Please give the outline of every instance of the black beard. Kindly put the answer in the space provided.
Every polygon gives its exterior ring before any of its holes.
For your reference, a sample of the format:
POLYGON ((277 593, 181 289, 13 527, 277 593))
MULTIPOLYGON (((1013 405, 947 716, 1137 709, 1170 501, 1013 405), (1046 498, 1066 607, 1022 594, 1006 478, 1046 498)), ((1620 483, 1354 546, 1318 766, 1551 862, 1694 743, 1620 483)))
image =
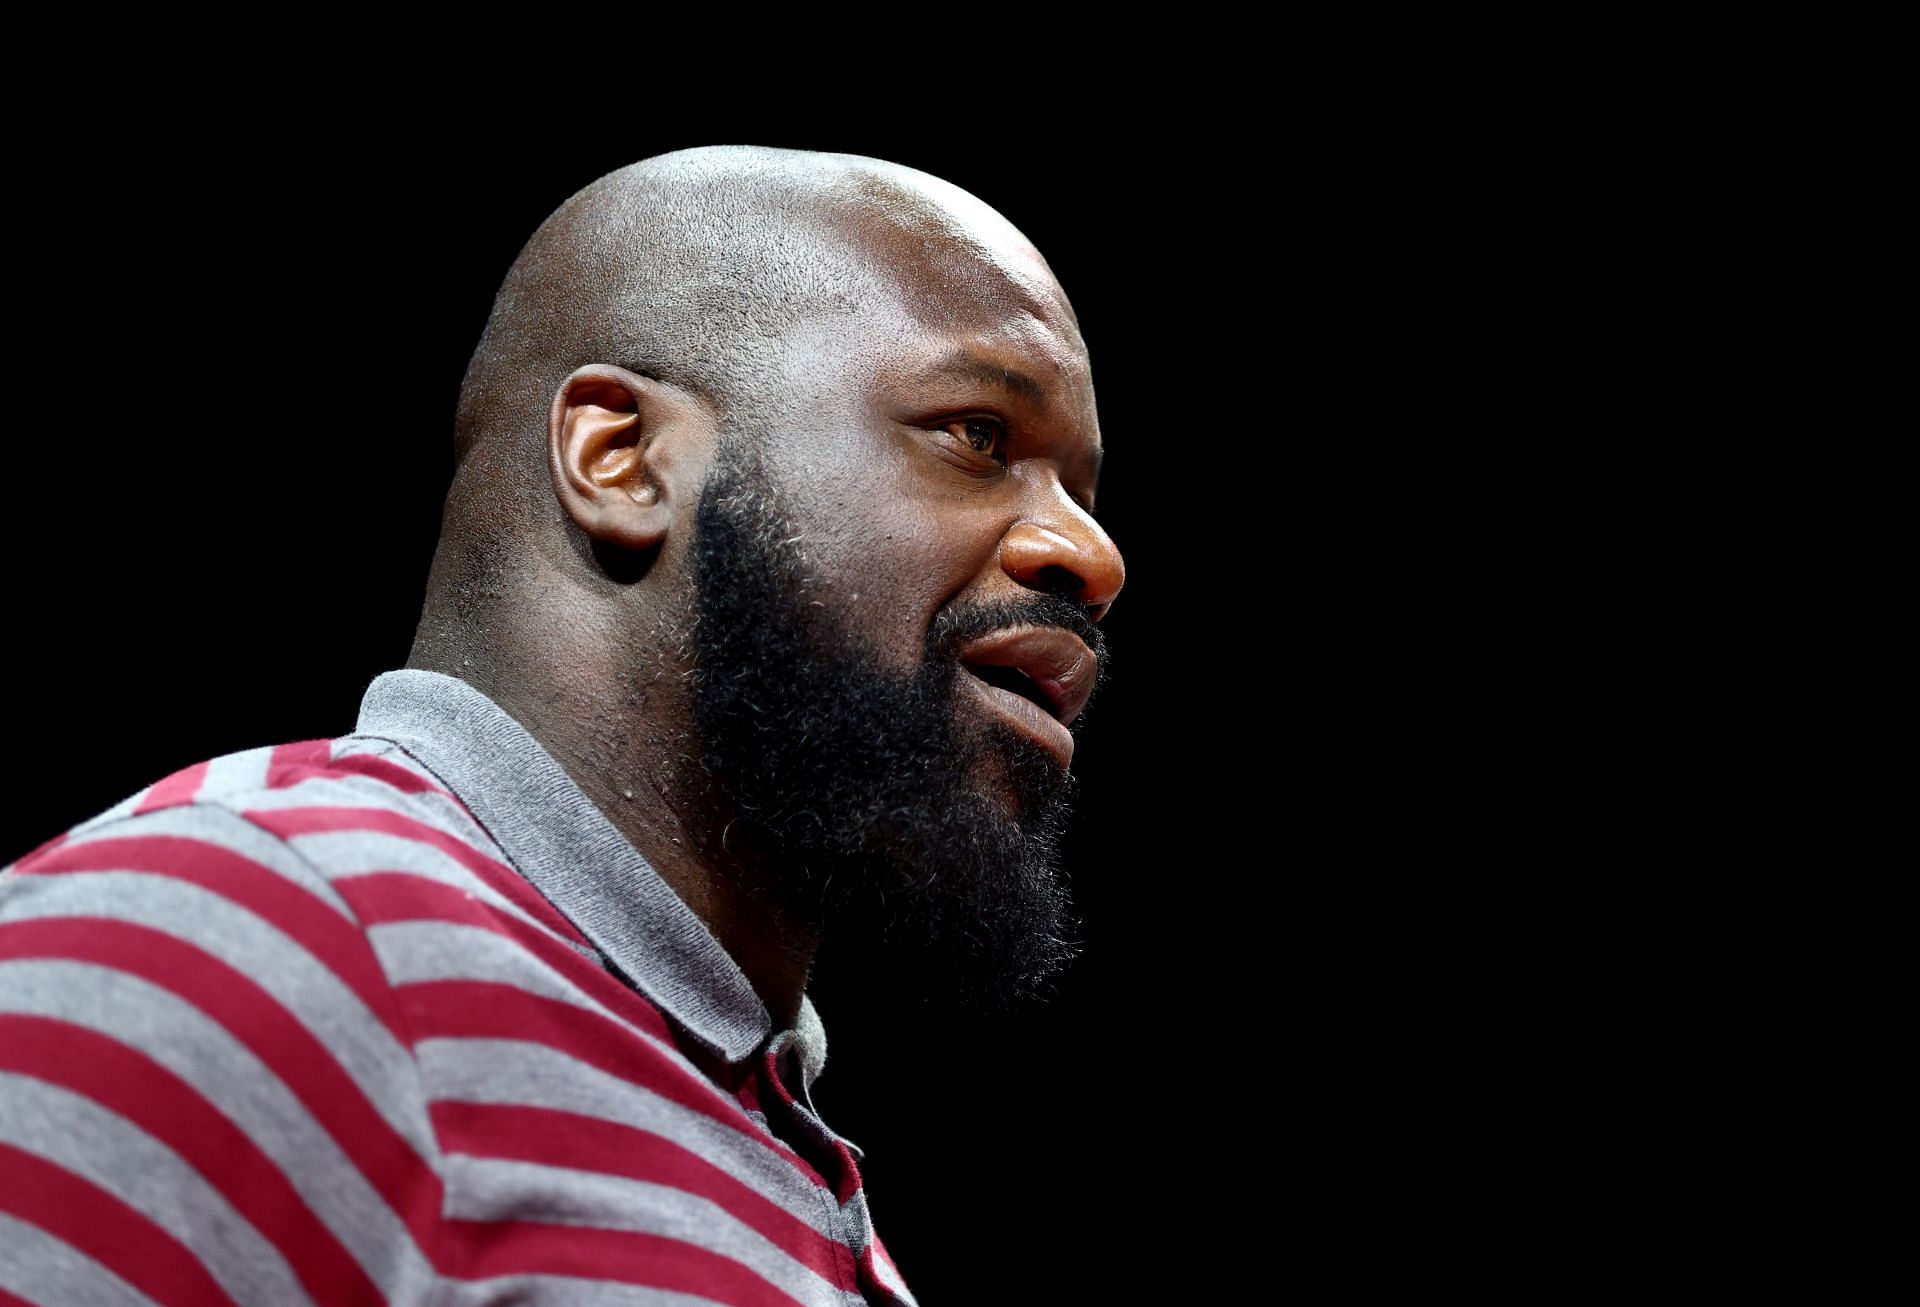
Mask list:
POLYGON ((748 438, 724 438, 699 505, 691 553, 698 609, 695 637, 694 712, 704 766, 724 790, 733 820, 723 842, 756 871, 740 886, 857 963, 863 980, 885 982, 889 993, 983 1009, 1005 1007, 1038 994, 1081 950, 1059 856, 1076 782, 1039 744, 998 722, 962 724, 959 645, 983 633, 1022 623, 1061 626, 1081 636, 1106 667, 1103 636, 1078 603, 1041 593, 1019 603, 948 608, 937 614, 916 673, 902 677, 884 668, 846 630, 836 611, 808 600, 814 589, 806 564, 790 541, 800 534, 779 505, 748 438))

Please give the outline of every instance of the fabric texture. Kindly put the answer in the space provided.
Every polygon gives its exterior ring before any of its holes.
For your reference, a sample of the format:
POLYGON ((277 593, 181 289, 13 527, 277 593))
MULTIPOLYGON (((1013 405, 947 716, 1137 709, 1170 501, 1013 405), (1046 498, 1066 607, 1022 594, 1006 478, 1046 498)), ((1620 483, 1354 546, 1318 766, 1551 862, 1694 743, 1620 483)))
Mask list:
POLYGON ((825 1033, 809 999, 792 1028, 778 1031, 746 977, 702 922, 524 727, 486 695, 454 676, 403 668, 371 682, 352 735, 241 751, 178 771, 0 870, 0 1300, 47 1304, 751 1304, 913 1303, 871 1224, 854 1145, 821 1123, 810 1096, 826 1057, 825 1033))

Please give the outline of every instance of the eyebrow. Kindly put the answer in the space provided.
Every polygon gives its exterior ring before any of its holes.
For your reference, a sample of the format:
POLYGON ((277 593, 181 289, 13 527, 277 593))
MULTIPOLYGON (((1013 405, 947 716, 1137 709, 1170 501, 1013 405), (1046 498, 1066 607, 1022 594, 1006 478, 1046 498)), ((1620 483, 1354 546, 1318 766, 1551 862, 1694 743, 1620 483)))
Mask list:
POLYGON ((924 381, 940 376, 951 376, 982 382, 1037 403, 1044 402, 1047 397, 1046 385, 1027 373, 998 364, 961 348, 942 358, 922 376, 924 381))

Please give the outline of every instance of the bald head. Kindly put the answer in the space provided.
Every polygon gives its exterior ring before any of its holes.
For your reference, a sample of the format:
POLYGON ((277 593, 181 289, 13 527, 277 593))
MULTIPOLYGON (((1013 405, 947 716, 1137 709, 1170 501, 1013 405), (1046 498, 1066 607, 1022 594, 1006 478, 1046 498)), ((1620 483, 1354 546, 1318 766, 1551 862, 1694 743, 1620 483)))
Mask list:
POLYGON ((787 345, 803 334, 817 340, 858 319, 876 350, 897 338, 876 321, 943 329, 965 305, 1040 317, 1057 324, 1078 348, 1078 324, 1042 256, 1004 217, 959 187, 909 167, 853 155, 729 145, 685 150, 650 158, 610 173, 574 194, 538 228, 507 273, 461 387, 455 427, 456 465, 415 655, 431 666, 454 655, 488 658, 509 623, 541 620, 536 601, 556 572, 596 585, 590 544, 557 511, 547 444, 551 406, 570 375, 586 364, 608 364, 673 386, 709 408, 722 435, 770 427, 761 417, 795 392, 787 345))
POLYGON ((540 433, 554 389, 576 366, 604 361, 685 388, 726 413, 749 407, 762 391, 783 338, 806 320, 857 313, 880 297, 896 299, 916 314, 937 314, 940 295, 960 286, 984 294, 1042 295, 1071 315, 1038 251, 1000 215, 968 193, 923 172, 863 156, 753 147, 705 147, 656 156, 610 173, 575 194, 541 225, 513 265, 501 288, 461 389, 455 437, 461 463, 479 449, 497 450, 490 472, 540 471, 540 433))

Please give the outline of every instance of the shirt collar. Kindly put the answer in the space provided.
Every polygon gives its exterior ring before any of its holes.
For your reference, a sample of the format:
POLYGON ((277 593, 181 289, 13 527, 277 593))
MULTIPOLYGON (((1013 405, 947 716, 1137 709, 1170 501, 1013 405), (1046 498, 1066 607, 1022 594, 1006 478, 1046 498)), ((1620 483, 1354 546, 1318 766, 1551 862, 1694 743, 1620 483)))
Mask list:
MULTIPOLYGON (((774 1032, 770 1014, 745 975, 708 928, 522 724, 482 692, 455 676, 410 667, 384 672, 372 680, 361 701, 355 735, 390 740, 424 765, 464 802, 524 877, 561 910, 648 999, 700 1042, 733 1063, 752 1056, 774 1032)), ((803 996, 791 1040, 807 1090, 825 1063, 825 1033, 809 998, 803 996)))

